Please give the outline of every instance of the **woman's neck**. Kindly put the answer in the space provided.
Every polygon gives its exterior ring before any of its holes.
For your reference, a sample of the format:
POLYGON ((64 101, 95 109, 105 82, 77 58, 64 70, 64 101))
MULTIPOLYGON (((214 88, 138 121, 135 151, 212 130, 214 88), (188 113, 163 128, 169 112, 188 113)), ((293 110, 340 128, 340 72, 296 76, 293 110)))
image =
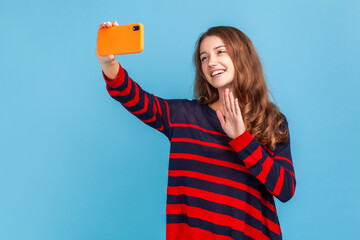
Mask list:
POLYGON ((224 113, 224 110, 222 104, 221 102, 220 104, 220 100, 217 100, 217 101, 210 104, 209 103, 209 107, 210 107, 215 111, 222 111, 220 112, 224 113))

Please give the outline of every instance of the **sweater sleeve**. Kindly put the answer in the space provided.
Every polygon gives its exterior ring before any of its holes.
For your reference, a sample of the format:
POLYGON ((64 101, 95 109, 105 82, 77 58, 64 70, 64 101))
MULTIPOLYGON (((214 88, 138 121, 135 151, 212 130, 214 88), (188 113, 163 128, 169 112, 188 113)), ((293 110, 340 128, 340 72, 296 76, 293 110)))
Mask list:
MULTIPOLYGON (((296 183, 294 168, 291 155, 290 142, 290 135, 286 142, 277 144, 274 152, 272 152, 259 143, 246 129, 245 132, 241 135, 229 142, 229 145, 236 151, 239 158, 243 161, 245 165, 256 178, 265 185, 266 188, 276 197, 283 202, 290 200, 294 194, 296 183)), ((288 127, 287 121, 285 120, 282 125, 283 126, 288 127)))
POLYGON ((146 124, 164 134, 171 140, 172 131, 171 130, 171 124, 170 120, 181 104, 181 100, 166 100, 145 91, 134 81, 129 77, 127 71, 120 65, 118 76, 113 80, 110 79, 102 72, 107 85, 106 88, 111 97, 120 103, 132 114, 146 124))

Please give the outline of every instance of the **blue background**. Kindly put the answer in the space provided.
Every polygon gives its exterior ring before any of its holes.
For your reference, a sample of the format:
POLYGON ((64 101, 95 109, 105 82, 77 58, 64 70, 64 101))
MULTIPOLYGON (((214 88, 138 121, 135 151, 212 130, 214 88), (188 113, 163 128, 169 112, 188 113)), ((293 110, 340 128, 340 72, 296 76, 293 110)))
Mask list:
POLYGON ((192 59, 196 41, 201 33, 215 25, 232 25, 244 31, 253 42, 261 58, 268 85, 281 111, 287 116, 291 133, 293 158, 297 180, 297 187, 294 198, 286 203, 276 202, 284 239, 360 239, 360 221, 359 140, 360 126, 359 122, 360 24, 360 1, 249 1, 144 1, 39 1, 0 1, 1 34, 0 52, 0 239, 140 239, 165 240, 165 209, 169 144, 166 137, 137 120, 108 95, 95 52, 97 32, 100 22, 116 20, 120 24, 142 22, 145 29, 145 44, 143 53, 116 57, 144 90, 164 98, 192 98, 194 71, 192 59))

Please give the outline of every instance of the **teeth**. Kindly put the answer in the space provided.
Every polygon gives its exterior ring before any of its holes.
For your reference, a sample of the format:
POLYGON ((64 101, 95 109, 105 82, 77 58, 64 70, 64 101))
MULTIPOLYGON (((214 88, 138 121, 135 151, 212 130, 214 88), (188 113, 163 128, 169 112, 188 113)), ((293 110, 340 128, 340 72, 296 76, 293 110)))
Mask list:
POLYGON ((214 72, 211 74, 212 77, 218 74, 220 74, 226 71, 222 70, 219 70, 214 72))

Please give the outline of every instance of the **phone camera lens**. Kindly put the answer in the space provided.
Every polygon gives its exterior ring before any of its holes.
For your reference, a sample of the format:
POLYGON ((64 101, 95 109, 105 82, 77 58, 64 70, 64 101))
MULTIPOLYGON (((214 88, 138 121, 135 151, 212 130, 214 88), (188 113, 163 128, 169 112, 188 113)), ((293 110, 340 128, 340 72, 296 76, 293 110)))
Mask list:
POLYGON ((139 26, 135 26, 131 29, 133 29, 133 31, 138 31, 139 30, 139 26))

